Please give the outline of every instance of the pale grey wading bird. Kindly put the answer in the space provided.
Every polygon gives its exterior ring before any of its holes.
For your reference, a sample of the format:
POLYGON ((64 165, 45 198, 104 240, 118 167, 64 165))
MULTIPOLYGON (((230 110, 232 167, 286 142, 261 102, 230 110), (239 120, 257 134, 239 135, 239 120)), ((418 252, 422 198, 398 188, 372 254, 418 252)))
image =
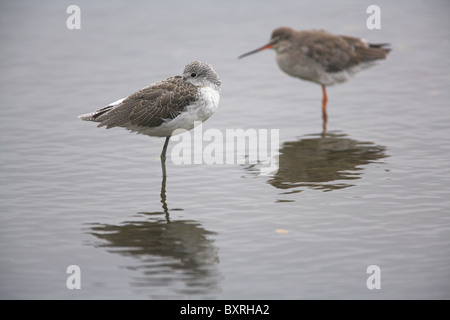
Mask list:
POLYGON ((355 37, 334 35, 322 30, 311 30, 297 31, 291 28, 285 27, 281 27, 276 29, 272 32, 271 39, 269 43, 259 48, 239 56, 239 59, 266 49, 274 49, 276 52, 276 60, 280 69, 289 75, 295 77, 320 84, 323 92, 322 106, 323 130, 326 131, 327 117, 326 107, 328 99, 325 87, 347 81, 351 76, 357 72, 373 65, 378 60, 386 58, 391 49, 387 47, 388 43, 375 44, 369 43, 364 40, 355 37))
POLYGON ((80 115, 80 119, 99 123, 98 127, 104 126, 108 129, 115 127, 122 127, 132 132, 157 137, 166 137, 161 156, 162 174, 166 176, 165 164, 167 147, 172 134, 177 134, 174 130, 181 129, 190 130, 196 125, 210 118, 218 107, 221 88, 221 81, 216 73, 209 64, 197 61, 193 61, 185 66, 182 76, 174 76, 146 87, 128 96, 91 113, 80 115))

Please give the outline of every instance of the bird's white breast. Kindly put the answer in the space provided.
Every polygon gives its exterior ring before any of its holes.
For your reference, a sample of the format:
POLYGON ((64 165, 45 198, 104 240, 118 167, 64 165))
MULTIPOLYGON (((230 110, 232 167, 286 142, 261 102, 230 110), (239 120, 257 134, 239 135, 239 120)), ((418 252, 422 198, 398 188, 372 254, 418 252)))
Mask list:
POLYGON ((199 88, 199 99, 194 102, 190 105, 177 117, 169 122, 167 125, 176 129, 182 129, 189 130, 193 128, 200 123, 205 121, 213 115, 217 109, 219 104, 220 96, 219 92, 213 88, 206 86, 199 88))
POLYGON ((219 104, 220 96, 220 94, 218 90, 209 86, 204 86, 206 87, 201 87, 199 88, 200 94, 203 98, 199 99, 199 104, 204 106, 201 106, 200 115, 200 116, 205 118, 201 121, 203 121, 207 120, 217 109, 219 104))

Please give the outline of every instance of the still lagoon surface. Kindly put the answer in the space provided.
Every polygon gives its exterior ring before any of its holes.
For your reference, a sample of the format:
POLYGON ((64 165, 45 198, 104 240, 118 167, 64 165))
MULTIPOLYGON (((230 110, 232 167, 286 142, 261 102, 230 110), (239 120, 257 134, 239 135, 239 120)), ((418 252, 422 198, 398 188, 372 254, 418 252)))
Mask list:
POLYGON ((450 299, 450 114, 448 94, 450 86, 450 3, 446 1, 379 1, 382 29, 370 30, 366 27, 368 1, 278 1, 161 1, 76 1, 81 10, 81 30, 69 30, 66 25, 68 1, 2 1, 0 10, 0 299, 450 299), (176 164, 167 159, 167 179, 162 179, 159 156, 164 140, 131 134, 122 129, 107 130, 79 120, 77 115, 95 110, 149 84, 179 74, 192 59, 211 63, 224 83, 219 109, 203 126, 203 130, 252 129, 279 129, 279 167, 277 173, 261 175, 262 164, 176 164), (328 90, 328 132, 322 133, 320 86, 286 76, 278 69, 273 51, 268 50, 238 61, 237 56, 268 42, 272 30, 282 25, 300 29, 324 29, 335 33, 362 37, 376 43, 389 42, 393 50, 387 60, 328 90), (69 265, 79 265, 81 272, 81 290, 69 290, 66 285, 69 265), (381 271, 381 289, 367 289, 368 267, 375 264, 381 271))

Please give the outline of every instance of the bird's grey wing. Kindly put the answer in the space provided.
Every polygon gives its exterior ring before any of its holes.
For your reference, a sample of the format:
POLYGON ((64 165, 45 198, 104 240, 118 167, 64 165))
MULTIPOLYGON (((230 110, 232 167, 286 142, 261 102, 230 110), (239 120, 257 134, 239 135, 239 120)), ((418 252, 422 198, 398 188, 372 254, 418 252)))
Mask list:
POLYGON ((385 59, 387 55, 391 50, 389 47, 391 45, 388 43, 379 43, 377 44, 369 43, 358 38, 346 36, 341 36, 341 38, 345 40, 351 47, 353 50, 353 54, 355 62, 360 63, 368 62, 383 59, 385 59))
POLYGON ((318 64, 327 72, 339 72, 344 70, 353 64, 355 64, 351 45, 346 40, 339 36, 336 36, 324 31, 318 31, 314 30, 309 32, 305 31, 302 35, 301 44, 303 53, 317 64, 318 64))
POLYGON ((193 85, 177 78, 170 81, 165 81, 157 84, 149 90, 144 90, 138 94, 139 103, 135 107, 130 116, 131 124, 141 126, 155 127, 160 125, 168 119, 174 119, 189 105, 193 103, 197 98, 197 88, 193 85))
POLYGON ((376 60, 385 58, 387 52, 383 49, 377 48, 373 48, 358 38, 347 36, 340 36, 331 34, 325 31, 317 31, 305 35, 302 45, 306 48, 306 56, 310 58, 323 67, 326 72, 337 73, 367 62, 371 62, 376 60))
POLYGON ((99 127, 104 126, 110 128, 118 126, 135 125, 139 126, 156 127, 160 125, 167 119, 174 119, 195 99, 196 87, 183 81, 181 77, 173 77, 142 89, 132 94, 116 107, 96 119, 100 122, 99 127))

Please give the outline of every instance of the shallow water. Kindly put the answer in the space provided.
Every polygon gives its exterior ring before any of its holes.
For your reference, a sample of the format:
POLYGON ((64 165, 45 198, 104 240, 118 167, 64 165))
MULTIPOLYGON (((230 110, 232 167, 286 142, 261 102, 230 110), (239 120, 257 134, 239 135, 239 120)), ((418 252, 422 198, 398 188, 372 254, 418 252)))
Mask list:
POLYGON ((382 30, 367 30, 366 25, 368 2, 350 1, 338 4, 330 1, 309 3, 252 1, 243 3, 198 1, 193 4, 180 1, 100 2, 77 1, 82 13, 81 30, 67 30, 67 2, 30 3, 25 1, 1 2, 0 8, 0 299, 289 299, 385 299, 450 298, 450 136, 447 92, 450 84, 448 1, 379 3, 382 15, 382 30), (271 176, 260 175, 261 164, 176 165, 167 160, 168 180, 162 180, 159 156, 164 140, 131 134, 121 129, 104 130, 76 118, 149 84, 181 72, 185 64, 196 59, 211 63, 224 82, 219 111, 203 125, 204 129, 279 129, 280 143, 279 171, 271 176), (328 89, 328 132, 323 135, 320 113, 321 87, 283 75, 275 63, 274 52, 266 51, 238 61, 236 56, 267 43, 272 29, 284 25, 299 29, 318 28, 392 44, 393 50, 386 61, 357 75, 350 82, 328 89), (68 265, 78 265, 81 270, 81 290, 69 290, 66 285, 68 265), (381 270, 381 290, 368 290, 366 268, 377 264, 381 270))

